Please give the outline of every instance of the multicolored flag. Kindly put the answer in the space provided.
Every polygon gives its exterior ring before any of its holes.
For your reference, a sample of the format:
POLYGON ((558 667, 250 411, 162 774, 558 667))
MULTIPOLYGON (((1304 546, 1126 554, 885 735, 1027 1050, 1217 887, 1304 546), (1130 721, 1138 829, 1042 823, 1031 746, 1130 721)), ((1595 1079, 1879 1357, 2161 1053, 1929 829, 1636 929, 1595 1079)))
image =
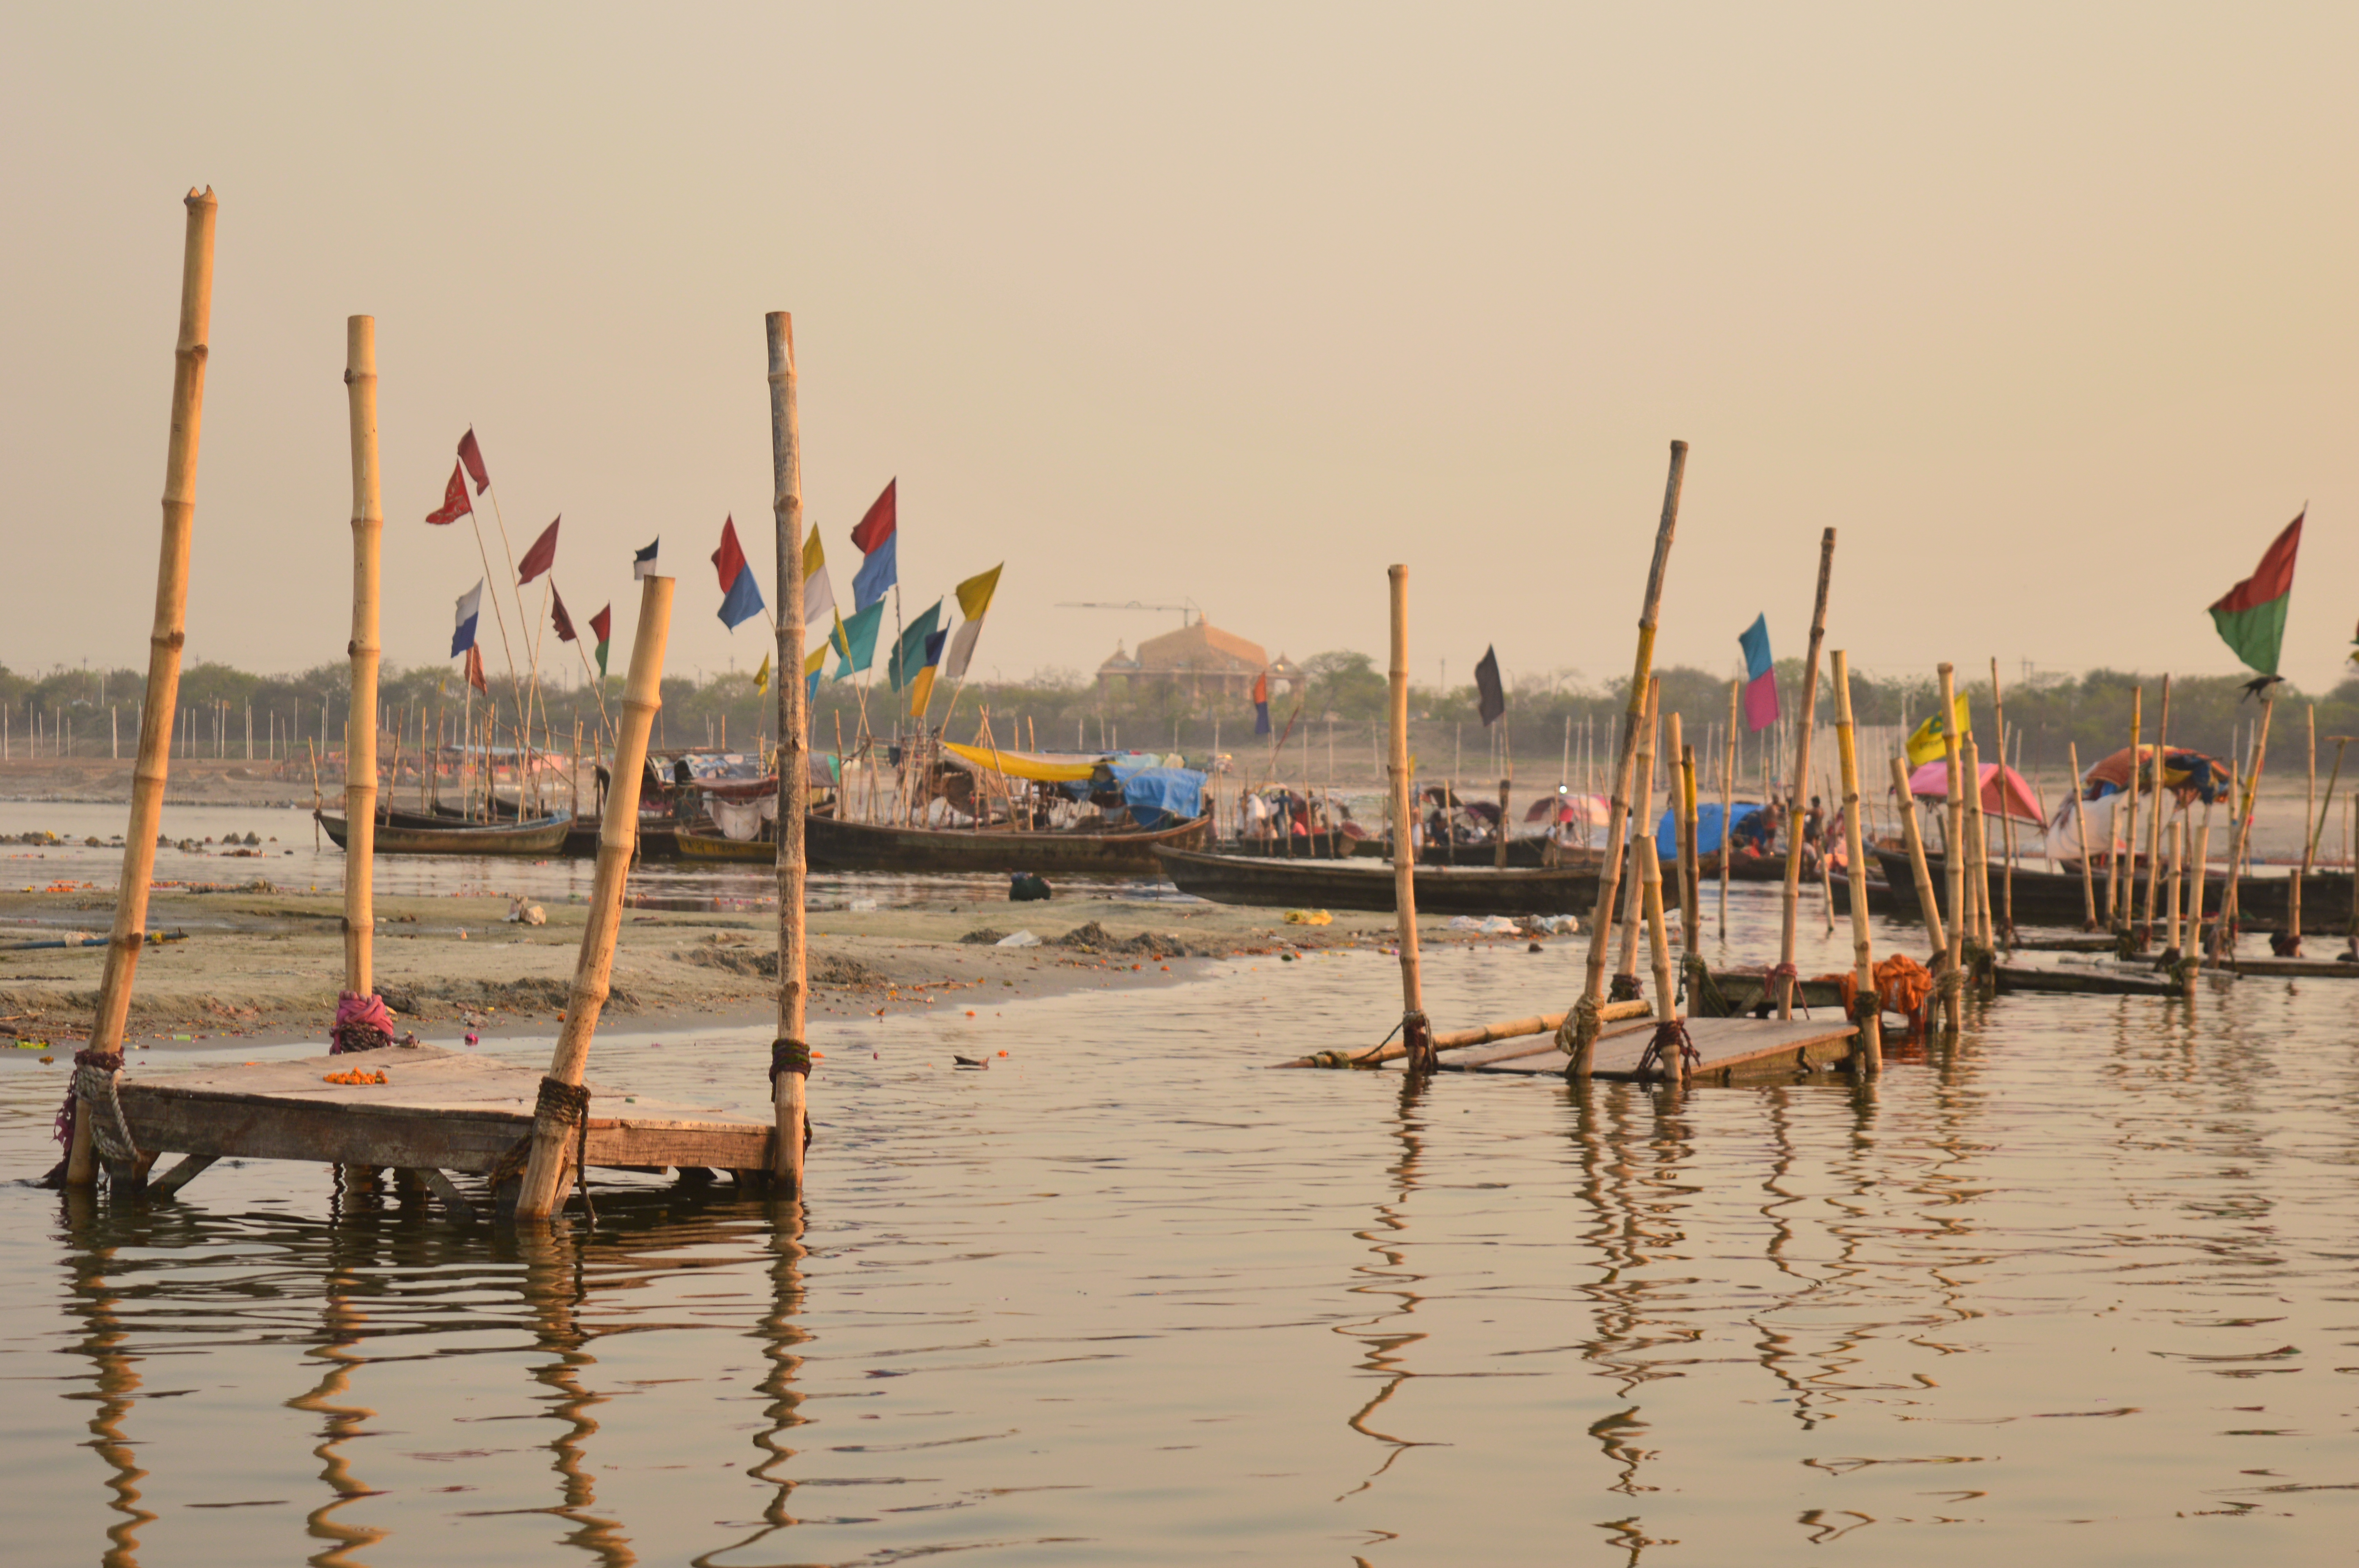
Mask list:
POLYGON ((476 437, 471 427, 462 437, 457 448, 459 460, 475 485, 475 494, 480 495, 489 488, 488 474, 476 437))
POLYGON ((1268 709, 1268 687, 1267 671, 1266 669, 1258 675, 1251 691, 1251 699, 1256 708, 1255 736, 1270 735, 1272 728, 1268 709))
POLYGON ((2267 680, 2277 677, 2287 611, 2307 507, 2268 546, 2254 575, 2238 583, 2208 609, 2222 638, 2245 665, 2267 680))
POLYGON ((551 522, 529 548, 518 565, 518 587, 522 586, 553 567, 561 516, 551 522))
POLYGON ((944 648, 950 634, 943 631, 936 631, 926 637, 923 654, 925 665, 918 673, 912 687, 910 710, 913 714, 923 715, 929 705, 931 690, 936 680, 944 648))
POLYGON ((481 601, 485 581, 480 579, 478 584, 457 600, 454 633, 450 656, 456 657, 475 647, 481 601))
POLYGON ((641 580, 660 575, 658 565, 659 536, 647 546, 635 552, 633 575, 635 580, 641 580))
POLYGON ((442 506, 428 514, 424 520, 430 524, 443 525, 454 523, 459 517, 472 515, 472 503, 468 497, 462 466, 454 463, 453 472, 448 483, 442 506))
POLYGON ((551 590, 552 610, 551 614, 551 623, 560 642, 572 642, 577 640, 577 632, 564 607, 560 594, 557 590, 552 579, 551 590))
POLYGON ((851 535, 852 541, 864 554, 864 562, 853 579, 854 609, 863 610, 881 600, 886 590, 897 584, 897 478, 890 481, 851 535))
MULTIPOLYGON (((1940 715, 1936 713, 1926 719, 1911 733, 1905 743, 1906 755, 1912 769, 1943 759, 1947 752, 1946 735, 1940 715)), ((1971 711, 1967 697, 1961 695, 1955 697, 1953 718, 1955 732, 1961 742, 1971 733, 1971 711)))
POLYGON ((927 643, 934 636, 943 604, 939 600, 910 622, 888 657, 887 677, 890 689, 897 693, 908 688, 921 669, 929 668, 932 661, 927 656, 927 643))
POLYGON ((849 617, 839 617, 830 641, 841 657, 833 678, 840 679, 872 667, 884 606, 881 600, 857 611, 849 617))
POLYGON ((733 629, 766 608, 753 572, 740 546, 732 517, 725 517, 720 547, 712 556, 724 596, 718 614, 727 627, 733 629))
POLYGON ((1778 720, 1781 711, 1766 618, 1764 613, 1739 636, 1740 644, 1745 659, 1747 678, 1744 692, 1744 709, 1748 730, 1756 733, 1778 720))
POLYGON ((814 528, 808 533, 802 553, 804 622, 807 629, 826 624, 836 606, 836 600, 825 563, 821 535, 814 528))
POLYGON ((980 632, 983 619, 990 605, 1003 566, 995 566, 988 571, 962 582, 954 591, 966 619, 957 631, 942 666, 943 677, 960 681, 965 677, 980 632))
POLYGON ((609 605, 590 618, 589 623, 596 640, 593 654, 602 679, 607 675, 612 621, 612 606, 610 601, 609 605))
POLYGON ((1495 646, 1489 647, 1475 667, 1474 674, 1478 697, 1478 713, 1486 729, 1505 713, 1506 703, 1495 646))

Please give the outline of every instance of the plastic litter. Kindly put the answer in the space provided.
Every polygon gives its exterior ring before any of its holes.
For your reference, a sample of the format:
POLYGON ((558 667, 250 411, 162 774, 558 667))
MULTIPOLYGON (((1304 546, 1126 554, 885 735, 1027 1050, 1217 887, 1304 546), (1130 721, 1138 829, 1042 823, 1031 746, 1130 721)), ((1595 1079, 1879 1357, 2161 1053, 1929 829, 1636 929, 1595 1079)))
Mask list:
POLYGON ((1039 938, 1028 930, 1020 930, 996 942, 995 946, 1009 948, 1024 948, 1036 947, 1041 945, 1039 938))

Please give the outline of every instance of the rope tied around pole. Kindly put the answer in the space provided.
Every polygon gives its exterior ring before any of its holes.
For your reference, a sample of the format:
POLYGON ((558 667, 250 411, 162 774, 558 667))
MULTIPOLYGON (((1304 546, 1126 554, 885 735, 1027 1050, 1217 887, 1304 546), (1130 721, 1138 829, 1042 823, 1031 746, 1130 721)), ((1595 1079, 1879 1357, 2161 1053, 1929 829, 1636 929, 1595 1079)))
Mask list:
POLYGON ((1794 964, 1782 962, 1768 968, 1765 973, 1763 997, 1767 1000, 1774 1000, 1780 996, 1778 989, 1781 982, 1790 986, 1793 1001, 1801 1006, 1807 1017, 1810 1014, 1809 1005, 1805 1000, 1798 967, 1794 964))
POLYGON ((768 1076, 774 1090, 780 1075, 787 1073, 795 1073, 809 1078, 812 1065, 811 1049, 806 1042, 789 1037, 781 1037, 773 1041, 768 1076))
POLYGON ((92 1143, 103 1162, 112 1169, 137 1161, 139 1154, 122 1109, 117 1090, 117 1078, 125 1065, 121 1053, 85 1049, 77 1052, 68 1094, 53 1123, 53 1133, 71 1154, 79 1116, 79 1103, 85 1098, 107 1112, 92 1123, 92 1143))
POLYGON ((2297 958, 2301 957, 2301 937, 2299 932, 2287 931, 2271 932, 2269 937, 2272 954, 2279 957, 2297 958))
POLYGON ((576 1173, 588 1217, 594 1226, 596 1218, 588 1186, 586 1152, 587 1125, 592 1095, 586 1086, 571 1085, 545 1075, 539 1081, 535 1108, 535 1121, 546 1120, 561 1128, 570 1124, 574 1130, 576 1173))
POLYGON ((1603 1008, 1593 997, 1584 993, 1570 1011, 1557 1032, 1557 1044, 1561 1053, 1576 1060, 1593 1044, 1603 1028, 1603 1008))
POLYGON ((1634 1001, 1643 1000, 1643 992, 1639 979, 1634 972, 1615 973, 1611 979, 1607 1000, 1614 1002, 1634 1001))
POLYGON ((384 1000, 373 993, 365 995, 348 991, 342 991, 331 1032, 331 1055, 386 1048, 394 1043, 393 1021, 384 1000))
POLYGON ((1702 1060, 1700 1053, 1691 1042, 1684 1020, 1667 1017, 1658 1024, 1637 1065, 1636 1074, 1643 1078, 1651 1075, 1671 1076, 1670 1063, 1679 1062, 1684 1073, 1700 1069, 1702 1060))

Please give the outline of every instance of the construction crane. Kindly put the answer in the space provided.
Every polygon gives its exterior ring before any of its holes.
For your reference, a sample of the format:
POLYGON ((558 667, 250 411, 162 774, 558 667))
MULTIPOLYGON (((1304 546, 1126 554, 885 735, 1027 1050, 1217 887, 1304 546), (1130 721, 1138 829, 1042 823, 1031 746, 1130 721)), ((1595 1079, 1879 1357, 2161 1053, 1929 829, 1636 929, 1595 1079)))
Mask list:
POLYGON ((1134 600, 1124 602, 1103 601, 1064 601, 1058 604, 1058 608, 1076 608, 1096 610, 1181 613, 1184 626, 1190 624, 1190 615, 1199 622, 1205 620, 1204 611, 1190 598, 1180 603, 1151 603, 1134 600))

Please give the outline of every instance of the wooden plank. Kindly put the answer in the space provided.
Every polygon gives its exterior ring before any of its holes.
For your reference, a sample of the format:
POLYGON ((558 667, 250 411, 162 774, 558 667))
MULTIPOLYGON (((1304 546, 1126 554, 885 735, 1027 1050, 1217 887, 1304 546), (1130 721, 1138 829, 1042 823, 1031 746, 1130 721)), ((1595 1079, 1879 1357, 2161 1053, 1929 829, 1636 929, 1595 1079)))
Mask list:
POLYGON ((441 1203, 450 1217, 459 1224, 473 1224, 477 1217, 475 1209, 445 1173, 439 1169, 430 1166, 419 1169, 416 1173, 441 1203))
POLYGON ((167 1199, 216 1162, 217 1155, 190 1155, 178 1162, 161 1177, 149 1184, 148 1195, 151 1199, 167 1199))

